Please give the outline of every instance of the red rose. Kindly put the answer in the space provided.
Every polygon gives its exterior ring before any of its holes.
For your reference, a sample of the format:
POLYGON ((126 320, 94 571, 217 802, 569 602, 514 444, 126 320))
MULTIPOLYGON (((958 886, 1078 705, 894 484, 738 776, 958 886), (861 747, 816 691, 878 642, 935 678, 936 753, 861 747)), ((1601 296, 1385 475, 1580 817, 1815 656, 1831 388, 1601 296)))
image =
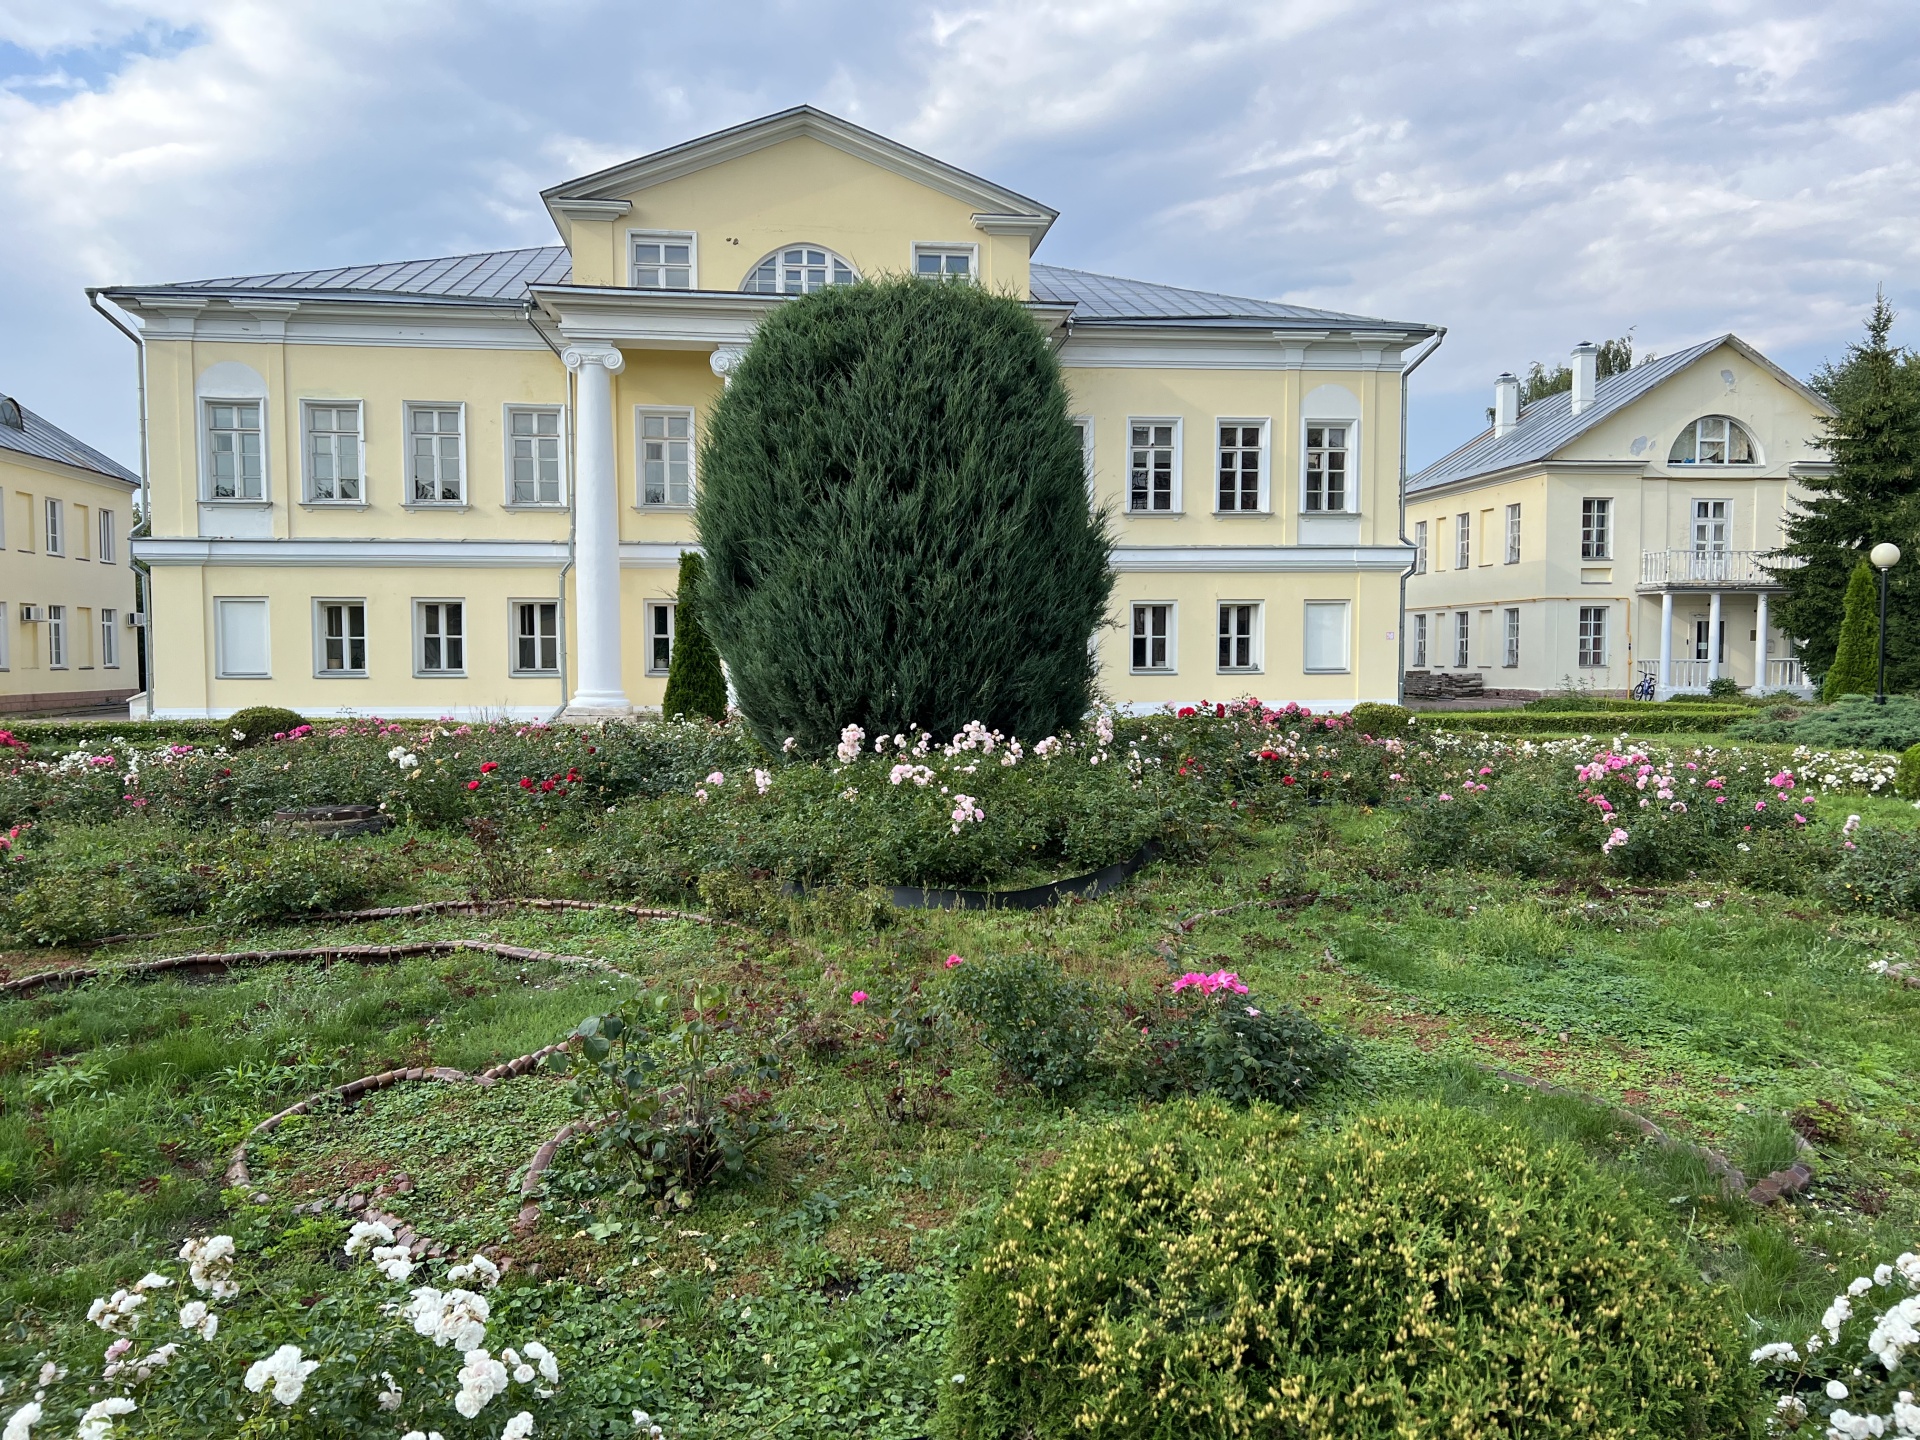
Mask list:
POLYGON ((534 782, 530 777, 523 777, 518 781, 520 788, 532 790, 534 782))
POLYGON ((481 782, 476 779, 467 782, 467 788, 471 791, 478 789, 481 782))
POLYGON ((499 768, 498 762, 489 761, 481 763, 480 770, 482 774, 490 773, 499 768))
POLYGON ((1295 778, 1289 775, 1282 778, 1282 784, 1288 786, 1293 786, 1296 782, 1295 778))

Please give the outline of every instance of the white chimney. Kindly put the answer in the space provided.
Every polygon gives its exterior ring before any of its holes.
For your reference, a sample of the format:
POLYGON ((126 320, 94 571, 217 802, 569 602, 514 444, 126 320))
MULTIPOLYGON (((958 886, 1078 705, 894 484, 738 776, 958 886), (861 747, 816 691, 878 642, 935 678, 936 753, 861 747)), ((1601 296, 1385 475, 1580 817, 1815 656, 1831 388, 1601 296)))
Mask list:
POLYGON ((1594 403, 1597 380, 1597 347, 1591 342, 1584 341, 1575 346, 1571 354, 1572 385, 1571 390, 1571 410, 1573 414, 1580 414, 1594 403))
POLYGON ((1502 372, 1496 379, 1494 389, 1493 433, 1495 438, 1503 437, 1516 427, 1519 415, 1519 399, 1520 383, 1517 377, 1509 372, 1502 372))

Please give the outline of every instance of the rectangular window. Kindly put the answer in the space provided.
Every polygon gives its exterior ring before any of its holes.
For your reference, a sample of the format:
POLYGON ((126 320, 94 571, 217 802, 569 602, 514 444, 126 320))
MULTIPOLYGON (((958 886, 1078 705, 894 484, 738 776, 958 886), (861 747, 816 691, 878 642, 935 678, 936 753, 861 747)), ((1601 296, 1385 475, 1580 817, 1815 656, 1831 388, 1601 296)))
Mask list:
POLYGON ((1258 670, 1257 628, 1260 606, 1256 603, 1236 603, 1219 604, 1219 647, 1218 668, 1223 672, 1258 670))
POLYGON ((269 616, 267 599, 262 598, 215 598, 216 672, 220 678, 269 678, 269 616))
POLYGON ((66 625, 66 607, 62 605, 48 605, 46 611, 46 628, 50 669, 64 669, 68 667, 68 659, 66 625))
POLYGON ((1728 549, 1729 535, 1728 501, 1723 500, 1695 500, 1693 507, 1693 547, 1696 552, 1724 552, 1728 549))
POLYGON ((1515 668, 1520 664, 1520 610, 1516 608, 1509 608, 1504 611, 1505 627, 1505 641, 1503 663, 1505 668, 1515 668))
POLYGON ((1582 500, 1581 556, 1582 560, 1603 560, 1610 557, 1610 498, 1587 498, 1582 500))
POLYGON ((975 278, 975 247, 969 244, 953 245, 931 245, 915 244, 913 252, 915 277, 926 279, 970 280, 975 278))
POLYGON ((1579 617, 1577 665, 1584 668, 1604 667, 1607 663, 1607 606, 1580 607, 1579 617))
POLYGON ((656 601, 647 603, 646 618, 647 673, 657 675, 665 675, 670 671, 675 633, 677 606, 675 602, 656 601))
POLYGON ((310 503, 361 503, 364 499, 362 482, 361 411, 358 402, 341 404, 308 403, 304 407, 306 434, 307 498, 310 503))
MULTIPOLYGON (((107 509, 100 509, 97 514, 97 527, 98 533, 97 558, 102 563, 111 564, 116 563, 116 538, 115 513, 107 509)), ((3 536, 0 536, 0 544, 3 544, 3 536)))
POLYGON ((423 676, 464 675, 464 644, 463 601, 417 601, 415 609, 416 625, 416 672, 423 676))
POLYGON ((1130 421, 1129 497, 1128 510, 1132 513, 1172 512, 1176 508, 1178 424, 1171 421, 1130 421))
POLYGON ((103 608, 100 612, 100 638, 99 653, 102 668, 119 668, 119 644, 117 626, 120 613, 115 609, 103 608))
POLYGON ((643 506, 684 507, 692 504, 693 470, 692 412, 688 410, 642 410, 637 413, 640 452, 641 502, 643 506))
POLYGON ((406 407, 409 453, 409 505, 464 504, 463 407, 459 405, 410 404, 406 407))
POLYGON ((366 609, 363 601, 317 601, 316 606, 317 643, 316 672, 320 677, 363 677, 367 674, 366 609))
POLYGON ((64 517, 63 502, 57 499, 49 498, 44 501, 45 526, 44 531, 44 550, 48 556, 63 556, 65 552, 64 517))
POLYGON ((694 236, 690 233, 636 233, 631 236, 631 283, 635 288, 684 290, 694 288, 694 236))
POLYGON ((522 675, 554 675, 559 671, 559 604, 555 601, 516 601, 513 605, 514 623, 513 646, 513 672, 522 675))
POLYGON ((1456 569, 1463 570, 1470 568, 1472 517, 1470 513, 1464 511, 1456 517, 1456 569))
POLYGON ((1423 669, 1428 665, 1428 617, 1424 614, 1412 615, 1413 627, 1411 667, 1423 669))
POLYGON ((561 413, 556 407, 510 407, 507 412, 509 488, 509 503, 516 506, 553 506, 562 502, 561 476, 562 472, 561 413))
POLYGON ((1095 501, 1094 425, 1091 417, 1080 416, 1071 418, 1070 422, 1079 441, 1088 498, 1091 507, 1095 501))
POLYGON ((1471 614, 1467 611, 1460 611, 1455 613, 1455 667, 1464 669, 1471 666, 1471 614))
POLYGON ((1505 563, 1510 565, 1520 563, 1521 554, 1521 504, 1515 503, 1506 506, 1505 563))
MULTIPOLYGON (((1699 618, 1694 621, 1694 660, 1705 661, 1710 658, 1710 650, 1713 641, 1710 618, 1699 618)), ((1718 639, 1718 662, 1724 665, 1726 661, 1725 634, 1725 622, 1721 621, 1718 639)))
POLYGON ((1155 602, 1134 604, 1132 608, 1132 650, 1131 669, 1136 672, 1172 672, 1174 668, 1173 643, 1173 604, 1155 602))
POLYGON ((1413 533, 1415 552, 1413 573, 1417 575, 1428 573, 1428 522, 1421 521, 1414 524, 1413 533))
POLYGON ((1264 422, 1227 422, 1218 426, 1218 474, 1217 507, 1221 512, 1254 512, 1263 509, 1262 499, 1266 426, 1264 422))
POLYGON ((1305 605, 1303 644, 1305 671, 1322 673, 1343 672, 1349 669, 1349 627, 1350 605, 1348 601, 1307 601, 1305 605))
POLYGON ((258 502, 264 499, 264 458, 260 402, 208 402, 205 406, 208 485, 208 499, 216 501, 258 502))
POLYGON ((1345 425, 1308 425, 1306 432, 1306 466, 1304 508, 1307 512, 1343 512, 1348 509, 1349 439, 1350 427, 1345 425))
POLYGON ((0 671, 10 670, 10 645, 9 612, 8 607, 4 602, 0 602, 0 671))

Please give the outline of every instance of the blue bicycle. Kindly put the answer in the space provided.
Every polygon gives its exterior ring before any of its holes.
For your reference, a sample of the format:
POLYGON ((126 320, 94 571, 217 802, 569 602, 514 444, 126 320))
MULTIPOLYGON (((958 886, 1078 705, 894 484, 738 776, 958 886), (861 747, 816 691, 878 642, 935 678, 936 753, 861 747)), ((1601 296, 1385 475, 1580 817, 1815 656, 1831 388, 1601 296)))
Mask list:
POLYGON ((1631 698, 1642 701, 1654 701, 1657 691, 1655 676, 1647 673, 1631 691, 1631 698))

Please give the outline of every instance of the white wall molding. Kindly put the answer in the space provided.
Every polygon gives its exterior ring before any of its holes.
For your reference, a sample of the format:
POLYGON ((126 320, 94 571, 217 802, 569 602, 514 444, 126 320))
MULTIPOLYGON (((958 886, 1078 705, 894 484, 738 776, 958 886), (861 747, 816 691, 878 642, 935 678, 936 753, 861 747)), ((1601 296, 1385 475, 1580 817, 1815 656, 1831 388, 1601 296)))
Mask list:
POLYGON ((1111 559, 1112 568, 1121 572, 1380 573, 1399 574, 1411 565, 1414 548, 1395 544, 1368 546, 1267 546, 1263 547, 1191 546, 1115 546, 1111 559))
POLYGON ((1122 368, 1345 371, 1381 371, 1398 375, 1406 341, 1369 338, 1351 341, 1244 330, 1179 330, 1173 325, 1120 326, 1075 324, 1059 355, 1064 368, 1122 368))
POLYGON ((568 560, 568 547, 564 541, 464 540, 267 539, 211 539, 187 537, 141 537, 130 542, 133 556, 149 564, 244 567, 489 568, 557 568, 568 560))
MULTIPOLYGON (((433 720, 442 719, 479 724, 491 720, 531 721, 552 720, 557 707, 550 703, 543 705, 476 705, 446 707, 377 706, 324 710, 309 706, 302 707, 301 714, 318 729, 330 722, 377 717, 384 719, 433 720)), ((151 718, 163 720, 219 720, 229 718, 244 706, 195 709, 155 707, 151 718)), ((552 677, 537 677, 525 683, 552 685, 552 677)), ((237 680, 223 683, 243 684, 248 682, 237 680)))
POLYGON ((702 553, 701 548, 696 542, 623 542, 619 547, 620 564, 623 569, 638 568, 677 568, 682 553, 702 553))

